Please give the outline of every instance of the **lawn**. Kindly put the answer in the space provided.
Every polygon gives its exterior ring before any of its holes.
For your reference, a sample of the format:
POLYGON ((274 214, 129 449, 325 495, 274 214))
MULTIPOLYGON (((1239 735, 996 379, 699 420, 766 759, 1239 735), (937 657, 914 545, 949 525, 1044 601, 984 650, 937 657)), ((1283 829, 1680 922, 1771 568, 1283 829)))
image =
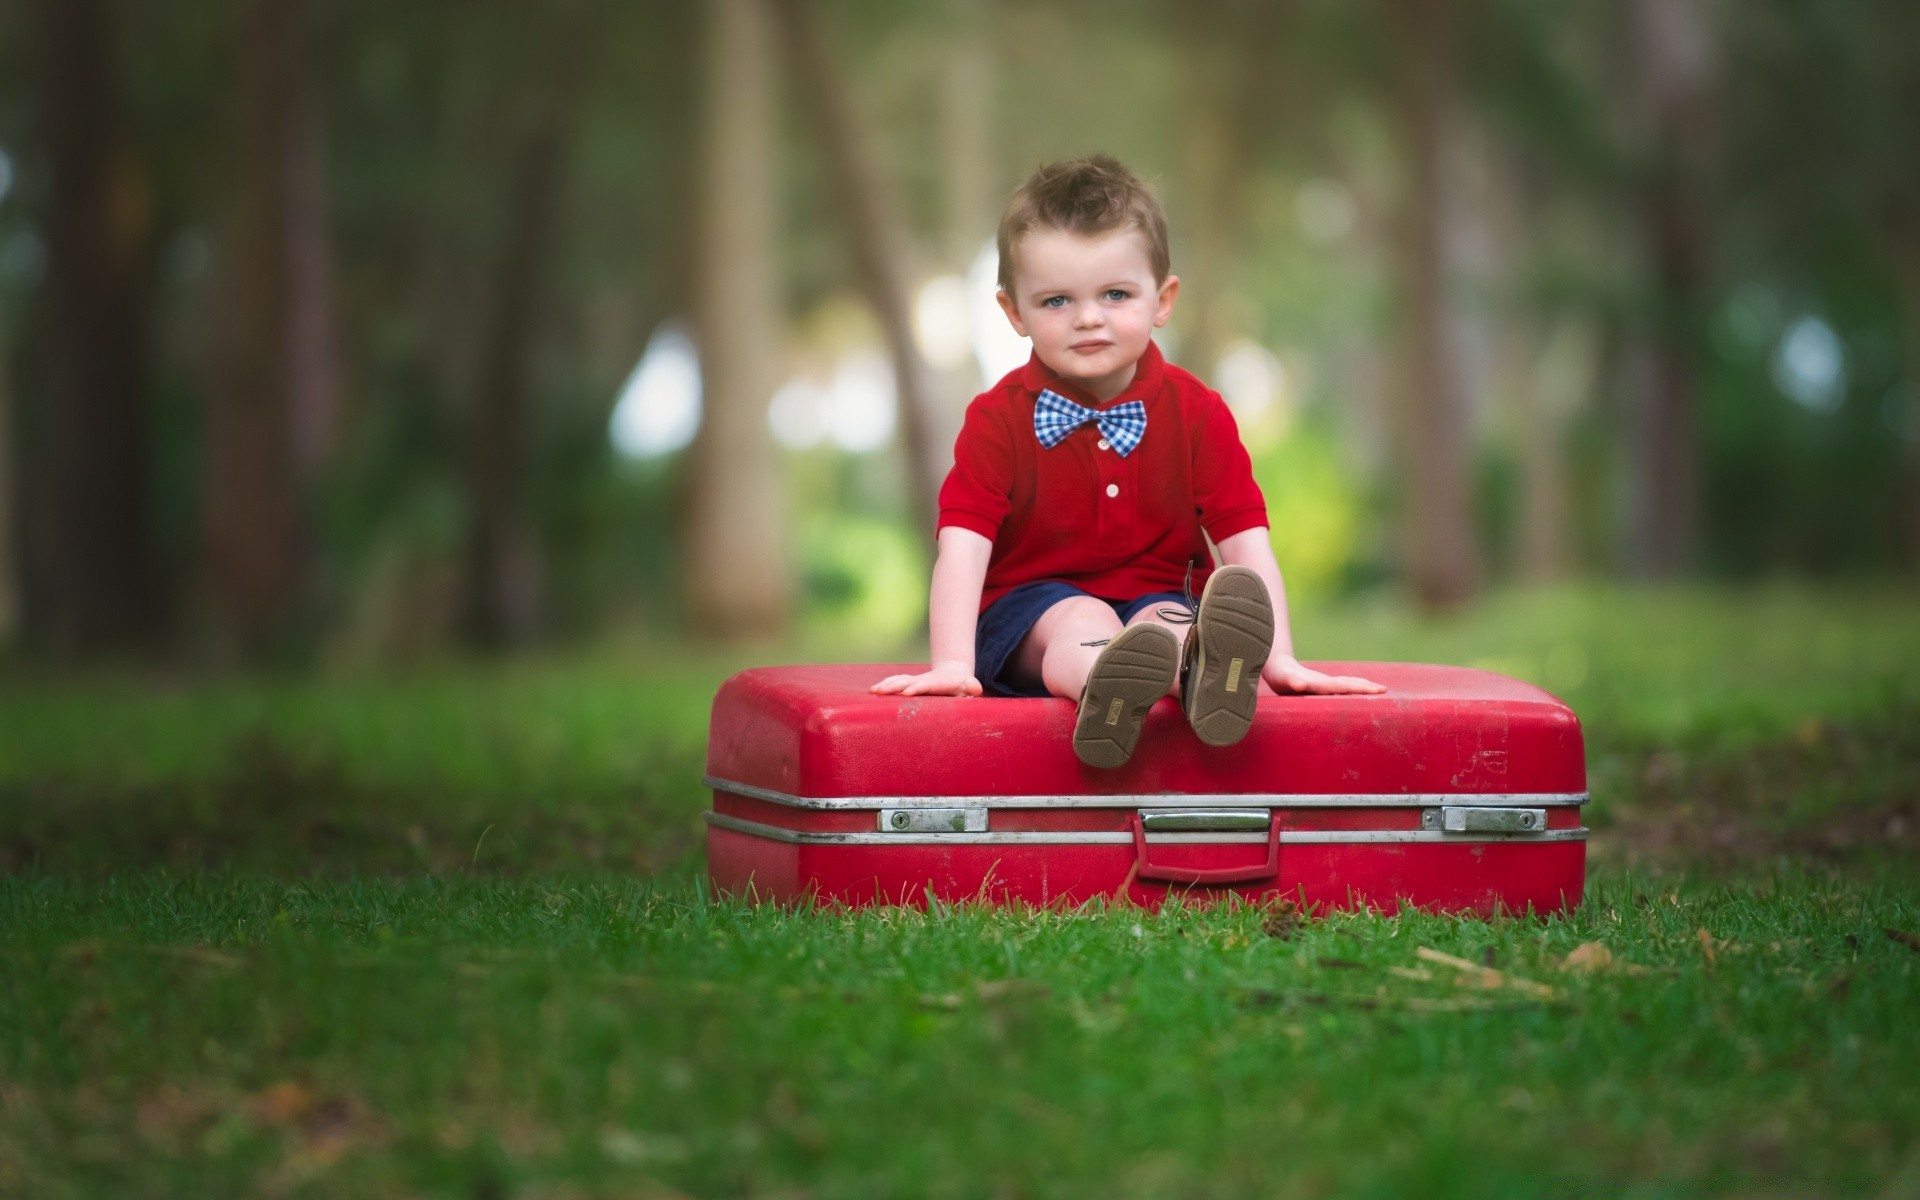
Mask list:
POLYGON ((1296 633, 1308 656, 1424 659, 1491 665, 1564 695, 1587 722, 1594 832, 1588 904, 1555 921, 1208 909, 791 913, 710 901, 699 881, 702 738, 713 686, 749 661, 886 654, 834 645, 715 653, 623 643, 560 659, 296 681, 14 677, 0 692, 0 1195, 732 1196, 1094 1196, 1682 1194, 1920 1193, 1920 756, 1920 625, 1911 593, 1751 592, 1511 594, 1438 626, 1385 604, 1301 612, 1296 633))

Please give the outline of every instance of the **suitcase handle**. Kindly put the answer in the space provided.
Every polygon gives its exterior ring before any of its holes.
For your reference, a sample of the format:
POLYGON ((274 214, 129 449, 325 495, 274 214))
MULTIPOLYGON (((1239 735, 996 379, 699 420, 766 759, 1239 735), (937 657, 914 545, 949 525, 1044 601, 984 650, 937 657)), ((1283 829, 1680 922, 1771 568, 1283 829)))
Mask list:
POLYGON ((1280 821, 1278 811, 1270 814, 1266 859, 1265 863, 1239 867, 1209 868, 1194 868, 1152 864, 1149 859, 1143 815, 1137 810, 1131 814, 1131 827, 1136 854, 1135 874, 1137 879, 1193 884, 1212 885, 1251 881, 1276 876, 1279 871, 1280 821))

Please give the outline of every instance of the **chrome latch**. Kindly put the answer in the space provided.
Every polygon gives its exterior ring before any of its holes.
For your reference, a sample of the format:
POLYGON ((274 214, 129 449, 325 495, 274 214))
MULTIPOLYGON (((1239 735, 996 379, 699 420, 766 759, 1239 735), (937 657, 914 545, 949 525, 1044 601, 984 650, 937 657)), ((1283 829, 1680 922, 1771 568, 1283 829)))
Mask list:
POLYGON ((1265 832, 1269 829, 1271 809, 1171 809, 1165 810, 1141 809, 1140 813, 1142 828, 1148 832, 1265 832))
POLYGON ((880 809, 878 815, 879 828, 882 832, 905 833, 946 833, 985 832, 988 827, 987 808, 928 808, 924 809, 880 809))
POLYGON ((1422 810, 1422 827, 1426 830, 1447 833, 1533 833, 1545 830, 1547 826, 1547 814, 1544 808, 1495 807, 1487 806, 1444 806, 1422 810))

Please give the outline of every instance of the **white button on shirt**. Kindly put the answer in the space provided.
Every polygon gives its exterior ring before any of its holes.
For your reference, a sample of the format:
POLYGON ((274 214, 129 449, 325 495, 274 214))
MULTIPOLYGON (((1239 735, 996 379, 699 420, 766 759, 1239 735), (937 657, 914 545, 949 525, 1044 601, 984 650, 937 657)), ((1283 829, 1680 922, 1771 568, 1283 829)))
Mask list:
POLYGON ((1119 489, 1117 484, 1109 484, 1106 488, 1106 493, 1109 498, 1118 497, 1119 489))
POLYGON ((1104 451, 1111 449, 1111 445, 1109 441, 1103 438, 1099 440, 1097 444, 1099 450, 1104 451))

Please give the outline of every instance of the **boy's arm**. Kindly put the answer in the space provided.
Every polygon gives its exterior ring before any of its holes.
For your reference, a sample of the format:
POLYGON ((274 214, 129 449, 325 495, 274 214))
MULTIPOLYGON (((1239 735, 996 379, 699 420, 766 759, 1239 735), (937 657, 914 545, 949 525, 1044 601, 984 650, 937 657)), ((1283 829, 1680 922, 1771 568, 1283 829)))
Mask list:
POLYGON ((1258 525, 1217 542, 1221 563, 1245 566, 1255 571, 1266 585, 1274 612, 1275 632, 1272 650, 1261 676, 1274 691, 1284 693, 1345 694, 1385 692, 1384 686, 1359 677, 1331 676, 1304 666, 1294 657, 1283 581, 1272 550, 1267 527, 1258 525))
POLYGON ((975 674, 975 634, 984 579, 993 542, 972 530, 950 525, 939 530, 930 591, 929 616, 931 669, 925 673, 893 675, 873 684, 871 691, 878 694, 979 696, 983 689, 975 674))

